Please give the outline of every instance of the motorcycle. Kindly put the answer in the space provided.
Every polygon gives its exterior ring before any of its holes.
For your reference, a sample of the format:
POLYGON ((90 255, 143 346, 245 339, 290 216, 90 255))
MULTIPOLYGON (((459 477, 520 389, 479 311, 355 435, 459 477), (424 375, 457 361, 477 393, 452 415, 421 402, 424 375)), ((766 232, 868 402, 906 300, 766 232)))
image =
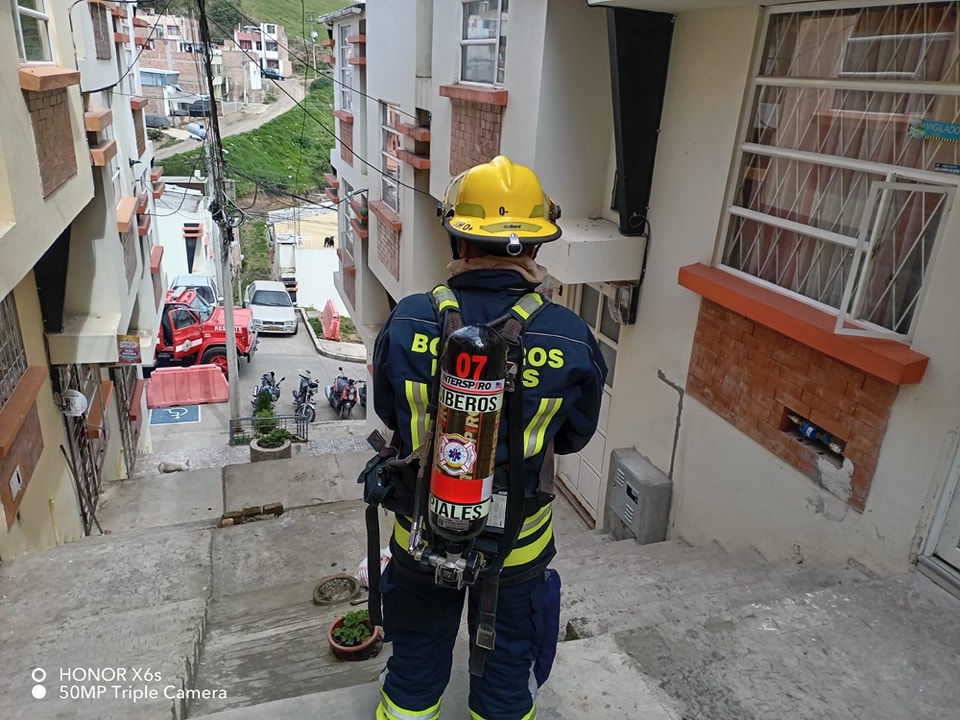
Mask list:
POLYGON ((251 402, 252 407, 256 407, 261 394, 269 397, 271 404, 279 400, 281 392, 280 385, 286 378, 282 377, 277 381, 273 370, 263 374, 261 380, 260 384, 254 386, 253 391, 253 396, 251 402))
POLYGON ((319 383, 313 380, 310 370, 304 370, 299 373, 300 381, 298 389, 292 392, 295 408, 294 414, 299 419, 305 420, 308 424, 314 422, 316 415, 316 405, 314 399, 314 395, 319 387, 319 383))
POLYGON ((340 366, 339 370, 341 374, 336 377, 331 385, 324 387, 324 393, 330 405, 339 415, 341 419, 349 418, 353 408, 356 404, 357 400, 357 394, 356 381, 342 374, 344 369, 340 366))

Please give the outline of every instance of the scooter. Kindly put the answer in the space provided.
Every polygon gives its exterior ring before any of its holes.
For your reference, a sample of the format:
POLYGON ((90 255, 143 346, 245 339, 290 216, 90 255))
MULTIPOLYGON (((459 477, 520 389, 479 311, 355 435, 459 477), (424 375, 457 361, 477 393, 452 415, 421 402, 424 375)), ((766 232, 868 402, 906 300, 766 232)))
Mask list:
POLYGON ((263 374, 259 385, 255 385, 253 389, 253 396, 251 402, 252 407, 256 407, 261 394, 265 394, 269 396, 271 404, 280 399, 280 385, 286 378, 281 376, 280 381, 276 380, 274 370, 263 374))
POLYGON ((358 387, 359 403, 361 407, 366 408, 367 396, 367 381, 358 381, 357 384, 358 387))
POLYGON ((300 372, 300 387, 293 393, 295 408, 295 416, 299 419, 305 420, 308 423, 312 423, 316 418, 316 404, 313 398, 319 386, 318 382, 312 380, 310 370, 300 372))
POLYGON ((352 410, 357 401, 357 394, 356 381, 342 374, 343 368, 339 367, 340 374, 334 380, 332 384, 328 386, 324 386, 324 393, 330 405, 339 415, 341 419, 349 418, 352 410))

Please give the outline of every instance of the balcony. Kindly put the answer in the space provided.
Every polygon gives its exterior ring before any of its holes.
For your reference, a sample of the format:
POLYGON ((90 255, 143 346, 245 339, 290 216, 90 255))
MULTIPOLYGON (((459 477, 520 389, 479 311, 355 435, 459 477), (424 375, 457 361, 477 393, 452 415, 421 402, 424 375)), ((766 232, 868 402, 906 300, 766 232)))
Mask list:
POLYGON ((643 236, 626 237, 620 234, 616 224, 602 219, 586 218, 563 218, 559 223, 563 231, 561 239, 542 245, 537 261, 547 267, 551 275, 564 284, 574 284, 610 281, 636 281, 639 277, 646 243, 643 236))
POLYGON ((117 335, 121 317, 120 312, 84 315, 65 315, 63 333, 47 333, 51 365, 79 363, 116 363, 118 359, 117 335))

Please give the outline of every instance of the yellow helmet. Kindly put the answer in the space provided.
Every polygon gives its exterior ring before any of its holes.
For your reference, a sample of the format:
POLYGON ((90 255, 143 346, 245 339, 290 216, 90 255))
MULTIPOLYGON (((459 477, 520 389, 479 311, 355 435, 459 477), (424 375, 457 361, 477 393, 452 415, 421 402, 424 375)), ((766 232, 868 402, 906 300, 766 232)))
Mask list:
POLYGON ((561 236, 561 230, 555 221, 560 217, 560 208, 545 194, 535 173, 527 167, 513 164, 506 156, 499 155, 488 163, 479 164, 451 180, 439 209, 443 225, 450 235, 478 245, 489 251, 501 250, 510 255, 519 255, 525 246, 536 245, 555 240, 561 236))

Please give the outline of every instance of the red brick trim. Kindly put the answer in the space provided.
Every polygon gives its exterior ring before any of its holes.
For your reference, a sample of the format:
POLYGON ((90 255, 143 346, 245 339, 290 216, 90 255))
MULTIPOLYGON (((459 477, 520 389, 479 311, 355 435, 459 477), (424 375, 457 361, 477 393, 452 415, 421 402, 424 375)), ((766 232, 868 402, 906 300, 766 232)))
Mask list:
POLYGON ((402 222, 400 216, 391 208, 381 200, 374 200, 369 203, 369 207, 379 221, 387 225, 394 231, 400 231, 402 228, 402 222))
POLYGON ((335 40, 330 38, 321 41, 320 44, 323 47, 334 47, 335 45, 335 40))
POLYGON ((114 32, 114 38, 115 44, 125 44, 129 42, 130 38, 129 34, 121 32, 114 32))
POLYGON ((405 150, 396 150, 397 159, 419 170, 430 170, 430 158, 411 153, 405 150))
POLYGON ((348 59, 348 64, 356 66, 366 66, 366 56, 355 56, 348 59))
POLYGON ((142 110, 149 102, 148 98, 143 97, 139 96, 134 96, 130 98, 130 105, 132 110, 142 110))
POLYGON ((355 44, 362 44, 366 43, 366 34, 355 34, 347 37, 346 39, 348 43, 355 44))
POLYGON ((41 66, 34 66, 20 67, 18 74, 20 87, 23 91, 36 92, 41 92, 69 87, 80 83, 80 71, 49 65, 41 66))
POLYGON ((350 218, 350 224, 352 227, 362 239, 367 239, 368 235, 368 231, 358 222, 356 218, 350 218))
POLYGON ((336 109, 332 112, 334 116, 343 122, 348 123, 354 123, 354 116, 350 112, 340 109, 336 109))
POLYGON ((398 132, 412 138, 418 142, 429 142, 431 138, 431 133, 429 128, 417 126, 409 123, 397 122, 394 127, 398 132))
POLYGON ((324 191, 326 196, 335 204, 338 204, 340 201, 336 189, 331 187, 327 187, 324 191))
POLYGON ((164 170, 163 166, 154 166, 150 172, 150 180, 154 183, 158 182, 163 175, 164 170))
POLYGON ((98 133, 113 123, 112 110, 105 108, 85 111, 84 115, 85 131, 98 133))
POLYGON ((339 188, 340 183, 336 175, 332 173, 324 173, 323 177, 327 186, 336 190, 339 188))
POLYGON ((914 384, 922 380, 929 361, 928 357, 897 341, 837 334, 833 331, 836 323, 835 316, 717 268, 698 263, 680 268, 678 280, 679 284, 741 315, 866 373, 897 385, 914 384))
POLYGON ((501 88, 488 88, 455 84, 450 85, 440 85, 439 90, 440 96, 462 101, 489 104, 506 107, 508 98, 508 91, 501 88))

